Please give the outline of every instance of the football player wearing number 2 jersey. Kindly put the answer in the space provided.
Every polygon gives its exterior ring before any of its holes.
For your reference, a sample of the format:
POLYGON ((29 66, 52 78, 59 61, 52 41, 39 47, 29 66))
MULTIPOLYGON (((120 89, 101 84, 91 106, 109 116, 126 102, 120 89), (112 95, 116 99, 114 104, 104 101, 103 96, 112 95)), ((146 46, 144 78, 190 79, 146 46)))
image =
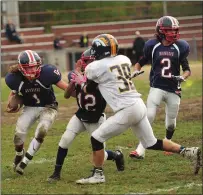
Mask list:
MULTIPOLYGON (((165 120, 166 134, 165 139, 171 140, 175 130, 176 124, 176 119, 178 114, 180 102, 181 92, 181 82, 185 81, 189 77, 191 73, 187 57, 189 53, 189 44, 185 40, 179 39, 179 23, 177 19, 171 16, 164 16, 157 21, 155 39, 152 39, 146 42, 144 49, 144 57, 138 61, 135 65, 135 74, 140 71, 141 67, 149 61, 151 62, 150 83, 150 90, 147 101, 147 115, 150 123, 152 124, 155 118, 157 109, 163 100, 165 104, 165 114, 166 112, 165 120), (180 66, 182 66, 183 74, 184 75, 180 76, 180 66)), ((145 155, 145 149, 140 142, 136 150, 130 153, 130 157, 139 159, 143 159, 145 155)), ((167 156, 172 153, 164 152, 167 156)))
MULTIPOLYGON (((83 73, 87 65, 96 59, 90 55, 90 49, 87 49, 82 55, 80 59, 76 62, 76 70, 68 73, 69 86, 66 90, 64 95, 66 99, 71 96, 76 97, 78 106, 79 107, 77 111, 70 120, 66 128, 66 130, 62 136, 59 145, 57 153, 56 160, 55 168, 53 174, 46 180, 50 183, 60 180, 61 172, 64 161, 67 155, 69 149, 73 140, 74 140, 77 135, 86 130, 87 130, 90 135, 96 129, 106 120, 106 115, 105 117, 104 111, 106 107, 106 102, 98 89, 91 93, 84 93, 81 89, 80 85, 71 82, 72 74, 78 71, 83 73)), ((124 158, 122 152, 119 150, 114 151, 106 150, 105 153, 105 160, 111 160, 115 161, 118 171, 124 171, 124 158)))
POLYGON ((131 63, 130 59, 126 56, 122 55, 118 55, 118 42, 111 34, 101 34, 93 39, 91 49, 91 55, 94 55, 96 60, 89 64, 85 70, 86 76, 89 82, 85 82, 84 76, 78 74, 73 77, 73 81, 79 84, 84 92, 92 93, 97 87, 106 101, 113 110, 115 114, 102 123, 91 135, 91 141, 93 153, 93 160, 94 168, 93 175, 89 177, 80 179, 75 182, 78 184, 88 184, 103 183, 105 182, 105 178, 103 170, 104 154, 104 147, 103 143, 107 140, 118 135, 131 128, 134 134, 136 134, 145 149, 149 149, 172 152, 176 153, 192 161, 194 169, 194 173, 197 174, 201 166, 201 151, 199 147, 194 147, 188 148, 173 142, 166 139, 158 139, 154 136, 152 128, 147 117, 146 107, 143 101, 140 97, 141 95, 136 90, 131 78, 132 76, 130 71, 131 63))
MULTIPOLYGON (((43 65, 40 57, 35 51, 29 50, 25 50, 18 55, 18 65, 12 66, 10 72, 6 75, 5 79, 7 86, 12 90, 9 96, 9 100, 14 94, 22 93, 23 101, 24 106, 21 114, 18 119, 15 131, 14 142, 16 154, 13 165, 14 165, 14 171, 22 175, 25 168, 34 155, 39 149, 44 140, 45 136, 56 118, 57 112, 58 103, 57 103, 52 85, 56 85, 59 89, 65 90, 69 85, 61 79, 61 74, 55 66, 47 64, 43 65), (39 122, 35 131, 35 135, 30 144, 26 153, 24 155, 24 144, 28 130, 39 118, 39 122)), ((7 108, 7 112, 17 112, 20 110, 13 110, 7 108)))

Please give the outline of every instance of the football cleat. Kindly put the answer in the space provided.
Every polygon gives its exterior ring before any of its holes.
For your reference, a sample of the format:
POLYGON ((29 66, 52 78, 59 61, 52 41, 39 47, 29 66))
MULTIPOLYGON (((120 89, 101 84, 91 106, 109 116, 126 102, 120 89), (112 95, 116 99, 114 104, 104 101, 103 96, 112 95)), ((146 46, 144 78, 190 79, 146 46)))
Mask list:
POLYGON ((105 177, 103 173, 103 170, 99 169, 94 169, 92 176, 85 178, 80 179, 75 182, 78 184, 94 184, 105 183, 105 177))
POLYGON ((118 171, 124 171, 125 167, 124 166, 124 157, 123 153, 119 150, 116 150, 115 153, 116 153, 115 160, 116 166, 118 171))
POLYGON ((24 170, 27 165, 23 162, 21 162, 21 163, 17 165, 16 170, 16 171, 18 174, 23 175, 24 174, 24 170))
POLYGON ((201 166, 202 166, 201 163, 201 152, 200 148, 196 147, 192 147, 190 148, 185 148, 180 152, 180 156, 181 155, 186 158, 190 160, 192 163, 194 167, 194 173, 195 175, 198 174, 199 171, 201 166))
POLYGON ((131 151, 129 155, 129 157, 136 159, 144 159, 144 155, 139 155, 136 150, 135 151, 131 151))
POLYGON ((18 156, 16 153, 16 155, 13 162, 13 168, 15 172, 16 170, 17 165, 21 162, 23 158, 25 153, 24 150, 24 148, 21 153, 22 154, 18 154, 18 156))
POLYGON ((47 180, 47 182, 52 183, 54 183, 60 180, 60 175, 61 174, 57 173, 54 172, 47 180))

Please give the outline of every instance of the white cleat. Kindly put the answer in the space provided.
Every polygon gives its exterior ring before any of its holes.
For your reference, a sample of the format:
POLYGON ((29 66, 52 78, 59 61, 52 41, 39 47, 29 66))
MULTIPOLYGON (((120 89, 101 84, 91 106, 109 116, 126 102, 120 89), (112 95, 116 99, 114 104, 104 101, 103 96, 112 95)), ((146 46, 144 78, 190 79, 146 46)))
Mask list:
POLYGON ((202 165, 201 164, 201 152, 200 148, 196 147, 192 147, 190 148, 184 148, 180 153, 182 156, 190 160, 192 163, 194 167, 194 174, 198 174, 199 171, 202 165))
POLYGON ((103 173, 103 170, 95 169, 92 176, 85 178, 80 179, 75 182, 78 184, 94 184, 105 183, 105 177, 103 173))

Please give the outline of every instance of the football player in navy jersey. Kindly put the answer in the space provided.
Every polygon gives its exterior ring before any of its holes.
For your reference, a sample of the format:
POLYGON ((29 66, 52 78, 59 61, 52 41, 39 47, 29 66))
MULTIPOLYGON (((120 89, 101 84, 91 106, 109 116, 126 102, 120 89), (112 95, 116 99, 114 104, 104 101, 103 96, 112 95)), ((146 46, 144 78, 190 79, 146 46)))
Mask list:
MULTIPOLYGON (((64 95, 66 99, 72 96, 77 98, 78 109, 74 116, 71 118, 66 128, 66 130, 62 136, 59 144, 56 161, 54 172, 48 179, 47 181, 51 183, 60 179, 61 170, 65 159, 68 152, 68 149, 73 141, 77 135, 86 130, 87 130, 90 135, 96 129, 106 120, 106 115, 105 117, 104 111, 106 107, 106 102, 98 89, 91 93, 85 93, 81 88, 81 86, 75 83, 71 82, 73 72, 84 72, 86 66, 95 59, 90 55, 90 49, 87 49, 82 55, 80 60, 77 61, 76 66, 76 71, 71 72, 68 74, 69 86, 66 90, 64 95)), ((114 151, 106 150, 105 153, 105 160, 111 160, 115 161, 118 171, 124 171, 124 158, 122 152, 119 150, 114 151)))
MULTIPOLYGON (((22 175, 24 173, 24 169, 35 154, 39 149, 44 140, 47 133, 54 121, 57 115, 57 110, 58 104, 55 97, 54 91, 52 87, 53 84, 60 88, 60 89, 65 90, 69 85, 63 81, 62 81, 60 72, 55 66, 46 64, 47 65, 42 65, 42 61, 38 54, 34 51, 30 50, 25 50, 18 55, 18 65, 12 66, 9 73, 5 76, 5 81, 8 87, 12 90, 9 96, 9 100, 13 95, 17 94, 21 94, 23 98, 23 103, 24 105, 23 110, 17 121, 17 123, 15 131, 14 142, 16 154, 14 161, 14 170, 18 173, 22 175), (24 155, 24 144, 28 130, 39 118, 39 122, 35 131, 35 135, 30 144, 26 153, 24 155)), ((9 107, 9 103, 7 107, 7 112, 11 113, 19 111, 19 109, 15 110, 9 107)))
MULTIPOLYGON (((178 113, 180 103, 181 93, 181 82, 185 81, 189 77, 191 73, 187 57, 189 53, 190 49, 189 44, 185 40, 179 39, 179 23, 177 19, 171 16, 164 16, 157 21, 155 39, 152 39, 146 42, 144 49, 144 54, 143 58, 139 60, 139 62, 135 64, 135 70, 132 77, 136 76, 139 72, 142 66, 144 66, 149 61, 151 62, 150 81, 150 90, 147 101, 147 115, 150 122, 152 124, 155 118, 157 109, 163 100, 165 104, 165 109, 166 115, 165 119, 166 135, 165 139, 171 140, 175 130, 176 124, 176 120, 178 113), (180 75, 181 69, 181 65, 183 73, 184 74, 180 75)), ((140 143, 135 151, 130 152, 130 157, 139 159, 143 159, 145 154, 145 150, 140 143)), ((172 154, 166 152, 164 154, 172 154)))

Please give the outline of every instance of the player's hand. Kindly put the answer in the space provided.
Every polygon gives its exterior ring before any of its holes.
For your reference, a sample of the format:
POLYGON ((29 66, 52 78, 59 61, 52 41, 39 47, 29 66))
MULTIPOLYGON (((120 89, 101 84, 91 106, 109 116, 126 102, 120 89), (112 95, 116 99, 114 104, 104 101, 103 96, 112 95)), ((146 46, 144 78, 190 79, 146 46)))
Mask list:
POLYGON ((171 78, 179 82, 183 82, 186 81, 183 76, 176 76, 172 75, 171 78))
POLYGON ((137 77, 139 75, 144 73, 144 71, 135 71, 131 74, 131 78, 137 77))
POLYGON ((75 70, 79 72, 81 72, 82 67, 83 69, 83 64, 81 59, 79 59, 75 64, 75 70))
POLYGON ((71 74, 71 79, 72 77, 71 81, 74 83, 76 83, 80 85, 83 83, 85 83, 87 81, 87 77, 84 75, 83 75, 77 71, 75 71, 75 72, 71 74))

